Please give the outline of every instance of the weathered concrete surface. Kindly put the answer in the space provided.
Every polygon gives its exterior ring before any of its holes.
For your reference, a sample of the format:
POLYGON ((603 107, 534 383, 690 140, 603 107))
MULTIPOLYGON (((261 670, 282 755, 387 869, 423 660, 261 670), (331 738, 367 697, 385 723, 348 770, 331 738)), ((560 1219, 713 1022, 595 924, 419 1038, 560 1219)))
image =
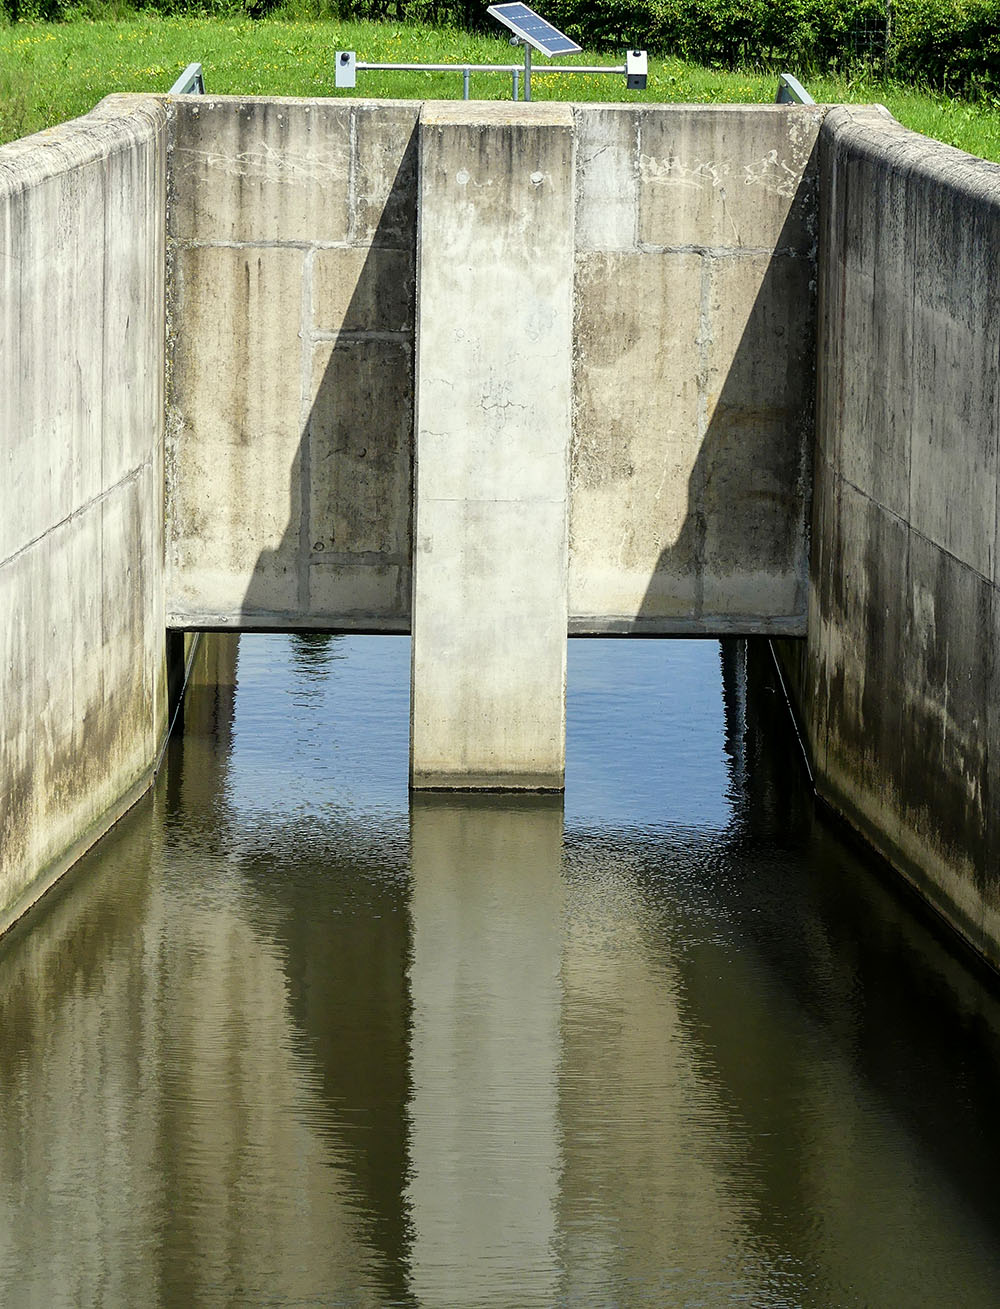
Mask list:
POLYGON ((567 463, 571 431, 572 264, 574 201, 574 137, 572 112, 565 105, 425 104, 420 123, 419 284, 411 726, 411 784, 415 787, 558 789, 563 785, 566 636, 567 463))
POLYGON ((184 97, 170 103, 169 211, 171 369, 168 416, 167 621, 177 626, 407 630, 409 617, 416 184, 415 157, 416 103, 184 97))
POLYGON ((830 112, 821 135, 821 256, 818 423, 809 632, 798 692, 820 792, 991 962, 1000 966, 1000 878, 997 873, 1000 724, 997 491, 1000 424, 1000 168, 907 131, 880 110, 841 107, 830 112))
MULTIPOLYGON (((410 615, 411 489, 416 225, 415 130, 418 113, 436 114, 434 104, 184 98, 171 105, 170 203, 172 368, 169 401, 168 613, 178 626, 408 628, 410 615)), ((804 631, 815 308, 816 173, 813 155, 822 107, 584 106, 573 107, 577 151, 574 262, 574 430, 571 484, 569 624, 573 632, 800 632, 804 631)), ((473 366, 492 367, 488 351, 473 366)))
POLYGON ((113 96, 81 119, 0 149, 0 467, 3 471, 3 512, 0 516, 0 931, 28 907, 148 786, 164 731, 167 709, 162 591, 163 347, 165 112, 154 98, 113 96))
POLYGON ((817 220, 816 137, 826 109, 770 106, 578 106, 575 379, 570 535, 570 630, 574 632, 805 632, 808 555, 807 531, 814 383, 815 259, 817 220))

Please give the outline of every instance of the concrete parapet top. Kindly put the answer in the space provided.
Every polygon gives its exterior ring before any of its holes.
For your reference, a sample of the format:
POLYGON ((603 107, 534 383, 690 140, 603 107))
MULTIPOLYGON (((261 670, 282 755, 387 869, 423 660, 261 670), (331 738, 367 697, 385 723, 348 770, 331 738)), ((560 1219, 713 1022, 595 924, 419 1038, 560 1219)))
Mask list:
POLYGON ((449 101, 426 101, 421 106, 421 123, 430 126, 460 125, 479 126, 573 126, 572 105, 560 102, 449 101))
POLYGON ((86 165, 136 142, 154 136, 167 121, 162 97, 142 94, 114 94, 106 97, 88 114, 33 134, 0 147, 0 192, 18 191, 51 175, 86 165))
POLYGON ((366 108, 378 109, 385 108, 414 107, 420 103, 411 99, 376 99, 360 97, 343 97, 289 96, 225 94, 198 94, 170 95, 165 93, 154 97, 169 104, 193 105, 208 109, 246 105, 251 108, 256 105, 295 106, 311 107, 366 108))
POLYGON ((830 108, 824 121, 823 135, 834 142, 846 135, 850 136, 852 147, 865 151, 869 157, 883 159, 912 176, 922 176, 931 181, 938 181, 992 203, 1000 202, 1000 164, 985 160, 908 128, 897 121, 883 105, 837 105, 830 108))

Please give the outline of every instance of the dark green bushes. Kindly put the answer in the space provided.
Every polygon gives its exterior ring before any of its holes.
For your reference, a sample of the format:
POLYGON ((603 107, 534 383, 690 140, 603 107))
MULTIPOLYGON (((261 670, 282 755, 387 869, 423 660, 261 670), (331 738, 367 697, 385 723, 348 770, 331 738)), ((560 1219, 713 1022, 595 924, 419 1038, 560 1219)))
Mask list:
POLYGON ((844 0, 586 0, 546 0, 544 13, 586 47, 604 49, 634 45, 723 68, 782 64, 801 74, 868 67, 905 81, 975 96, 1000 94, 1000 0, 844 0))
POLYGON ((870 67, 905 81, 972 95, 994 95, 1000 92, 1000 0, 823 0, 588 0, 548 0, 544 12, 587 47, 608 48, 636 45, 723 68, 780 63, 800 73, 870 67))
POLYGON ((1000 0, 922 0, 919 5, 911 0, 897 10, 891 47, 893 73, 901 79, 963 93, 972 97, 996 97, 1000 92, 1000 0))

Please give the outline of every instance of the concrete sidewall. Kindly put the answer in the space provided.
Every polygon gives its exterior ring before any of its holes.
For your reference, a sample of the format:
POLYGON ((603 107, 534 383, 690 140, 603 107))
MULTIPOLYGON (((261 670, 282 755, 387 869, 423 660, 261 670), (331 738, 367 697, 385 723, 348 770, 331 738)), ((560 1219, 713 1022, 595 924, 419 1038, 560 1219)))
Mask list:
POLYGON ((2 763, 0 822, 0 931, 37 897, 148 787, 165 728, 167 705, 164 671, 163 548, 163 393, 165 109, 155 97, 114 97, 85 117, 0 149, 0 461, 4 477, 4 511, 0 519, 0 755, 2 763))
POLYGON ((799 693, 819 790, 961 935, 995 965, 1000 964, 1000 879, 997 874, 998 718, 996 650, 1000 624, 997 590, 1000 315, 1000 168, 908 131, 878 108, 840 107, 829 111, 820 136, 821 211, 817 423, 808 640, 799 693))

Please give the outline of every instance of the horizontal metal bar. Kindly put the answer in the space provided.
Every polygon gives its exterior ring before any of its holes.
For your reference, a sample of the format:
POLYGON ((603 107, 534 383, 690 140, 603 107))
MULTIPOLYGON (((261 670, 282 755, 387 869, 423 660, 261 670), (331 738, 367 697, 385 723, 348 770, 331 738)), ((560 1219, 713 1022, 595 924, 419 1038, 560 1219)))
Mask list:
MULTIPOLYGON (((356 66, 359 71, 488 72, 509 74, 522 72, 523 65, 466 64, 454 63, 430 64, 398 63, 373 63, 358 61, 356 66)), ((532 75, 562 73, 605 74, 625 75, 626 70, 624 66, 592 66, 564 65, 542 66, 532 64, 532 75)))
POLYGON ((779 78, 776 103, 796 103, 810 105, 817 103, 796 78, 788 73, 781 73, 779 78))
POLYGON ((202 65, 199 61, 188 65, 169 90, 168 94, 175 95, 192 94, 205 95, 205 88, 202 65))

